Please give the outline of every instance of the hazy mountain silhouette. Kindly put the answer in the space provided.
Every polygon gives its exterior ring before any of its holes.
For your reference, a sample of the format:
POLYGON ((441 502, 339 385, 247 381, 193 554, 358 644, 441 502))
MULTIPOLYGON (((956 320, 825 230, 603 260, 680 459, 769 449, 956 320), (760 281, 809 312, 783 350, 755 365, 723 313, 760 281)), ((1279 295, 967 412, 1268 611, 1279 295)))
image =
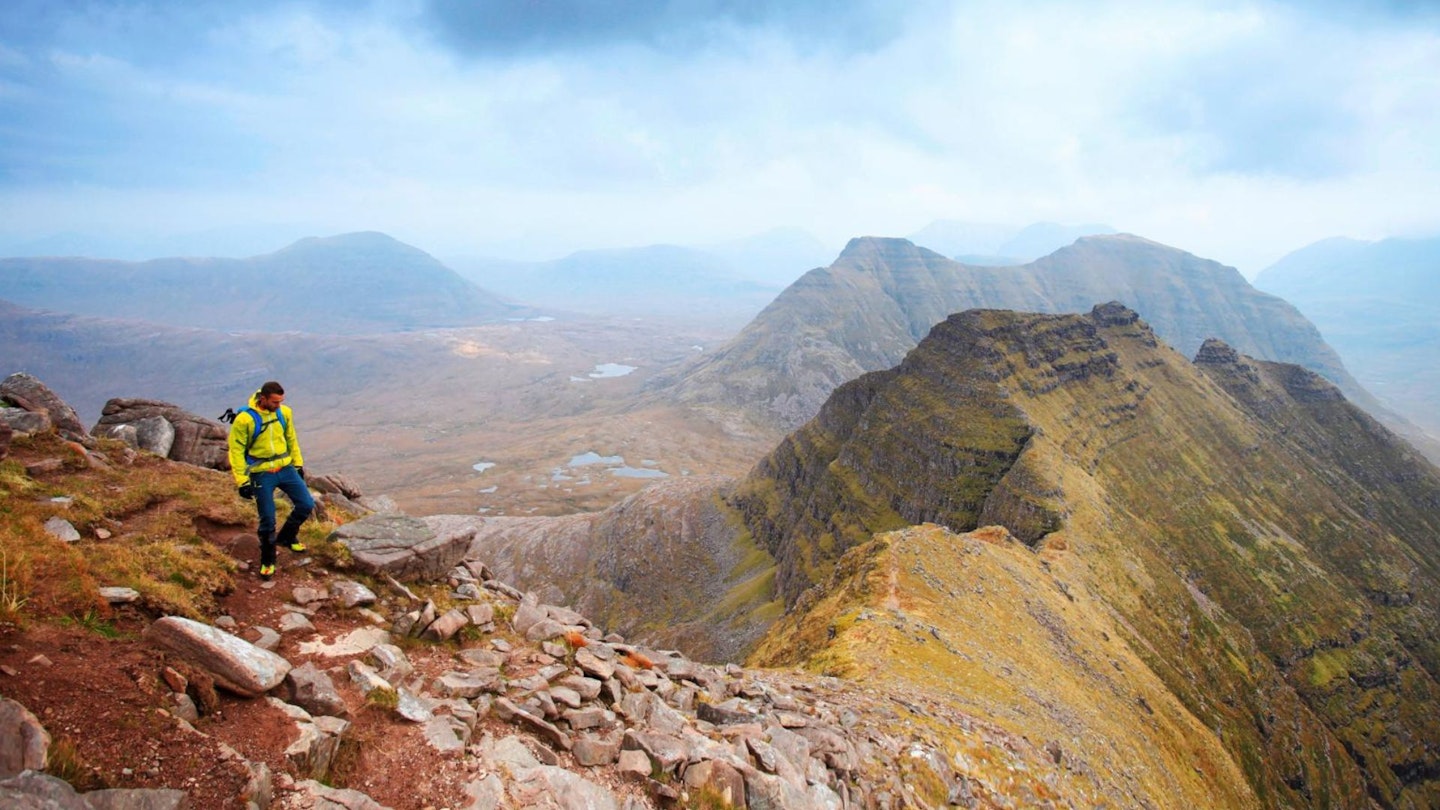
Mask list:
POLYGON ((238 331, 301 331, 321 333, 363 333, 478 324, 524 313, 491 294, 474 286, 424 252, 379 233, 356 233, 333 237, 303 239, 277 252, 245 259, 175 258, 136 262, 74 258, 0 258, 0 297, 25 307, 92 316, 143 320, 167 325, 238 331))
POLYGON ((1390 239, 1375 243, 1343 239, 1324 240, 1290 254, 1258 275, 1256 286, 1287 298, 1314 321, 1360 381, 1382 401, 1437 437, 1440 431, 1440 368, 1435 361, 1440 351, 1440 238, 1424 239, 1390 239))

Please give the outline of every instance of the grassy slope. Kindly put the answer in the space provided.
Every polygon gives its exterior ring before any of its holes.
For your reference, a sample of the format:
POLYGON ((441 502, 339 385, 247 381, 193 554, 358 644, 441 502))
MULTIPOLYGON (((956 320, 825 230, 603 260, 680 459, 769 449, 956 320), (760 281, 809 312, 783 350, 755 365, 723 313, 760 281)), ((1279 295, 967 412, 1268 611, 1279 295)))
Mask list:
MULTIPOLYGON (((1185 707, 1218 735, 1264 804, 1346 807, 1365 803, 1367 795, 1392 806, 1432 806, 1437 801, 1433 751, 1440 738, 1433 632, 1440 579, 1433 570, 1440 475, 1336 395, 1309 395, 1281 380, 1293 367, 1267 365, 1263 377, 1270 407, 1246 404, 1157 340, 1142 323, 1090 324, 1101 346, 1084 337, 1084 318, 1059 318, 1037 333, 1035 317, 969 313, 951 319, 904 364, 937 376, 930 388, 956 388, 946 374, 968 375, 978 396, 998 398, 1020 410, 1033 433, 1014 466, 1050 476, 1033 494, 1063 513, 1063 528, 1044 537, 1042 549, 1068 549, 1045 562, 1079 600, 1092 600, 1113 614, 1118 632, 1185 707), (946 371, 938 353, 969 357, 990 352, 986 367, 946 371)), ((886 401, 873 397, 842 441, 858 450, 847 458, 807 468, 821 477, 876 481, 887 461, 863 455, 873 424, 908 423, 915 445, 929 421, 914 397, 886 401), (909 416, 878 413, 880 407, 913 411, 909 416)), ((839 554, 800 521, 786 524, 798 541, 777 547, 777 557, 821 582, 839 554)), ((791 651, 765 660, 824 662, 823 640, 798 634, 788 621, 761 649, 791 651)), ((899 487, 924 488, 922 478, 895 485, 862 487, 863 496, 836 505, 830 524, 873 513, 875 501, 893 504, 899 487)), ((1009 523, 1026 513, 991 508, 987 517, 1009 523)), ((781 484, 751 480, 752 493, 781 484)), ((1011 704, 998 699, 992 709, 1003 715, 1011 704)), ((1003 636, 991 636, 994 653, 1003 647, 1003 636)))

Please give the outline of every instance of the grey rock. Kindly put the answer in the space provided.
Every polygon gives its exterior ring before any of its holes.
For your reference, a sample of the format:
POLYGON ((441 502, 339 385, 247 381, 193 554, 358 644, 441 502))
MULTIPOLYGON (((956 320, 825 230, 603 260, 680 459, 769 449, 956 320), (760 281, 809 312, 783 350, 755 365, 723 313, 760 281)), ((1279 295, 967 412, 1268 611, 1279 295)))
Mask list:
POLYGON ((512 629, 518 634, 524 636, 533 626, 549 618, 543 607, 533 603, 522 600, 512 616, 511 623, 512 629))
MULTIPOLYGON (((128 437, 133 429, 134 437, 132 446, 147 449, 176 461, 217 470, 229 470, 227 445, 229 426, 191 413, 173 404, 157 400, 116 398, 109 400, 104 406, 100 420, 91 430, 91 435, 98 437, 109 436, 131 443, 128 437), (170 445, 164 454, 145 446, 140 426, 143 421, 154 425, 157 430, 164 431, 153 420, 162 420, 170 427, 172 434, 170 445)), ((152 441, 153 448, 161 446, 152 441)))
POLYGON ((0 778, 7 778, 28 770, 42 770, 46 767, 51 737, 36 717, 18 702, 5 698, 0 698, 0 778))
POLYGON ((542 765, 519 774, 509 788, 510 797, 517 807, 554 807, 566 810, 619 810, 619 805, 614 795, 607 789, 563 768, 542 765))
POLYGON ((470 623, 467 614, 457 609, 452 609, 438 618, 427 626, 421 635, 422 638, 433 641, 447 641, 462 629, 470 623))
POLYGON ((507 662, 507 656, 496 651, 473 648, 469 648, 459 651, 459 657, 466 662, 476 666, 492 668, 499 668, 507 662))
POLYGON ((506 795, 502 781, 496 774, 489 774, 483 778, 469 783, 465 788, 465 796, 469 803, 463 806, 463 810, 499 810, 505 805, 506 795))
POLYGON ((490 603, 486 602, 481 604, 467 606, 465 610, 468 617, 471 623, 478 626, 482 626, 490 623, 494 621, 494 607, 490 603))
POLYGON ((351 608, 373 605, 377 599, 377 595, 367 587, 362 584, 347 580, 336 580, 330 584, 329 589, 342 607, 351 608))
POLYGON ((376 689, 393 690, 391 683, 380 676, 378 672, 371 666, 359 660, 352 660, 347 666, 347 671, 352 681, 363 693, 368 694, 376 689))
POLYGON ((344 718, 348 713, 348 709, 328 673, 316 667, 314 663, 308 662, 298 667, 292 668, 285 678, 285 683, 289 688, 290 702, 300 706, 312 715, 324 715, 344 718))
POLYGON ((452 671, 444 673, 434 681, 431 688, 435 693, 447 697, 456 697, 466 699, 473 699, 486 692, 494 693, 503 688, 498 670, 485 670, 477 669, 468 671, 452 671))
POLYGON ((125 587, 101 587, 99 591, 101 598, 105 599, 109 604, 127 604, 132 603, 138 600, 140 596, 139 592, 131 588, 125 587))
POLYGON ((651 761, 660 771, 674 774, 678 772, 678 767, 688 759, 688 746, 678 737, 657 732, 627 730, 622 741, 622 750, 643 750, 651 761))
POLYGON ((595 679, 571 674, 557 680, 555 684, 575 691, 583 700, 588 702, 596 700, 600 695, 602 687, 602 682, 595 679))
POLYGON ((683 776, 684 782, 690 789, 709 789, 728 806, 745 807, 745 781, 739 770, 723 761, 707 760, 691 764, 685 770, 683 776))
POLYGON ((597 706, 587 706, 587 707, 571 709, 562 713, 562 717, 573 730, 581 730, 613 725, 616 720, 615 713, 597 706))
POLYGON ((28 770, 0 781, 0 807, 17 810, 92 810, 87 802, 67 783, 57 778, 34 771, 28 770))
POLYGON ((399 682, 414 672, 413 666, 400 648, 390 644, 378 644, 369 651, 369 660, 374 664, 379 675, 386 680, 392 682, 399 682))
POLYGON ((348 499, 357 499, 363 497, 363 493, 345 476, 338 474, 313 475, 307 478, 307 483, 312 490, 324 494, 339 494, 348 499))
POLYGON ((156 415, 136 420, 133 424, 135 431, 137 448, 164 458, 168 458, 176 438, 176 431, 169 421, 162 416, 156 415))
POLYGON ((598 657, 590 648, 586 647, 575 651, 575 663, 582 671, 602 681, 614 677, 616 669, 615 665, 598 657))
POLYGON ((278 628, 282 634, 292 632, 314 632, 315 628, 312 622, 303 614, 296 612, 290 612, 282 615, 278 624, 278 628))
MULTIPOLYGON (((3 417, 3 413, 0 413, 0 460, 3 460, 8 454, 13 437, 14 431, 8 422, 3 417)), ((0 412, 7 411, 13 409, 0 407, 0 412)))
POLYGON ((740 769, 744 780, 746 805, 751 810, 808 810, 810 806, 810 798, 804 788, 781 778, 760 772, 753 769, 740 769))
POLYGON ((583 702, 581 695, 577 692, 571 689, 561 686, 553 686, 547 691, 551 699, 558 705, 562 705, 572 709, 579 709, 583 702))
POLYGON ((33 412, 17 407, 0 407, 0 419, 10 430, 13 435, 31 435, 45 432, 51 430, 53 425, 47 413, 41 412, 33 412))
POLYGON ((28 411, 46 414, 55 429, 73 440, 85 436, 85 430, 76 412, 61 398, 39 380, 31 375, 21 372, 12 374, 0 383, 0 400, 28 411))
POLYGON ((211 674, 217 686, 245 697, 254 697, 269 691, 283 681, 292 666, 284 658, 211 626, 178 616, 167 616, 151 624, 143 634, 147 640, 170 651, 211 674))
POLYGON ((256 637, 251 643, 264 650, 273 652, 279 646, 281 639, 280 633, 271 628, 263 626, 257 625, 250 628, 250 632, 256 637))
POLYGON ((573 747, 573 741, 570 736, 542 718, 514 704, 504 697, 495 699, 495 708, 497 715, 512 722, 517 722, 528 727, 553 746, 568 751, 573 747))
POLYGON ((180 692, 174 692, 169 695, 166 708, 175 716, 192 724, 198 722, 200 717, 199 712, 192 698, 187 694, 180 692))
POLYGON ((468 730, 462 725, 453 722, 452 718, 445 716, 435 716, 425 723, 422 733, 424 738, 429 746, 441 754, 461 754, 464 750, 468 730))
POLYGON ((81 536, 74 526, 68 521, 55 515, 46 521, 43 528, 50 535, 64 542, 75 542, 80 540, 81 536))
POLYGON ((577 762, 583 766, 590 767, 614 764, 618 760, 620 752, 620 744, 618 740, 600 738, 589 734, 584 734, 575 740, 572 752, 577 762))
POLYGON ((306 586, 297 586, 292 591, 292 597, 297 605, 306 606, 329 599, 330 595, 327 589, 322 587, 318 588, 306 586))
POLYGON ((328 787, 320 782, 308 779, 296 783, 293 794, 290 798, 290 806, 307 808, 307 810, 390 810, 359 791, 328 787))
POLYGON ((427 723, 435 717, 433 709, 433 701, 423 696, 418 695, 401 686, 397 691, 398 699, 396 711, 402 718, 415 723, 427 723))
POLYGON ((340 526, 330 537, 348 548, 358 569, 373 574, 388 574, 404 581, 441 579, 464 556, 475 530, 438 536, 423 520, 396 514, 377 514, 340 526))
POLYGON ((642 749, 626 750, 622 749, 617 760, 617 769, 623 774, 648 778, 651 773, 651 762, 649 757, 642 749))
POLYGON ((185 791, 174 789, 103 789, 82 794, 84 799, 92 810, 187 810, 192 806, 185 791))

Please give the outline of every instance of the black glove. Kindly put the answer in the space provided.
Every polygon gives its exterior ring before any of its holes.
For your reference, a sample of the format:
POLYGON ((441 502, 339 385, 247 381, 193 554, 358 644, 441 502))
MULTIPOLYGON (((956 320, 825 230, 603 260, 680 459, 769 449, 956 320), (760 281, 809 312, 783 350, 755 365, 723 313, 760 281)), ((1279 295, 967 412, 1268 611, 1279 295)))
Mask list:
POLYGON ((297 466, 296 470, 299 476, 302 480, 306 480, 306 474, 303 466, 297 466))
POLYGON ((238 493, 240 497, 249 500, 253 500, 255 495, 253 483, 247 482, 238 487, 238 493))

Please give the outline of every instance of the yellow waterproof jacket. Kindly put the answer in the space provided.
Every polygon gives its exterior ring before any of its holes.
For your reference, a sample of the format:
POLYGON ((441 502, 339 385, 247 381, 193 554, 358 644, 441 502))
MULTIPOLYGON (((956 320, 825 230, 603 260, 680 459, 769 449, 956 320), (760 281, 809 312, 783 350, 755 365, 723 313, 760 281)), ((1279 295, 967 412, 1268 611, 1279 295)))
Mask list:
POLYGON ((261 431, 255 438, 255 422, 249 410, 241 410, 232 423, 228 440, 228 454, 232 472, 237 486, 245 484, 253 472, 272 472, 290 465, 303 466, 303 458, 296 434, 293 413, 288 406, 281 404, 279 414, 262 410, 257 405, 258 392, 251 399, 248 407, 261 417, 261 431), (282 431, 280 414, 284 414, 282 431))

